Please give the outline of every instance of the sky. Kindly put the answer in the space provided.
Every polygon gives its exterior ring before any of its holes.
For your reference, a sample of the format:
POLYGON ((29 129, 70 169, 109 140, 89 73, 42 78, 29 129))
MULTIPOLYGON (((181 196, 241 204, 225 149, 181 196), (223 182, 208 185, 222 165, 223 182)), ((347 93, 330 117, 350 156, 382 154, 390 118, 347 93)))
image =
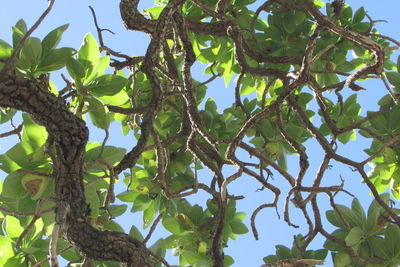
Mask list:
MULTIPOLYGON (((88 5, 92 6, 96 12, 100 27, 112 30, 116 35, 105 33, 104 38, 105 44, 115 50, 131 55, 144 55, 149 41, 148 36, 142 33, 127 31, 122 24, 119 12, 119 0, 72 0, 68 1, 56 0, 53 10, 38 29, 32 36, 43 37, 51 30, 66 23, 70 24, 69 28, 64 34, 60 47, 65 46, 77 48, 81 45, 83 37, 89 32, 97 36, 90 11, 88 5)), ((297 233, 306 233, 306 229, 295 230, 287 225, 283 220, 283 206, 282 200, 278 207, 282 219, 277 218, 275 210, 265 209, 258 216, 256 222, 260 237, 260 241, 255 241, 251 233, 240 237, 235 241, 231 241, 225 253, 234 257, 236 261, 233 266, 261 266, 263 257, 275 253, 275 245, 282 244, 290 247, 293 239, 293 235, 297 233)), ((11 37, 11 28, 19 18, 23 18, 30 27, 47 6, 47 0, 19 0, 7 1, 2 0, 0 12, 0 38, 10 43, 11 37)), ((352 6, 354 12, 359 6, 364 6, 370 16, 375 20, 385 19, 388 23, 379 23, 377 27, 381 33, 400 40, 400 18, 398 14, 400 4, 399 0, 348 0, 347 3, 352 6)), ((246 199, 237 203, 237 210, 246 212, 249 216, 245 221, 250 230, 249 219, 252 211, 260 204, 271 201, 272 195, 264 191, 255 192, 261 186, 248 177, 244 177, 232 184, 231 193, 248 195, 246 199)), ((340 184, 340 175, 346 180, 346 188, 357 195, 361 195, 360 202, 367 208, 372 199, 365 185, 361 185, 360 178, 347 167, 336 164, 326 175, 327 184, 334 185, 340 184)), ((220 112, 234 101, 233 82, 226 88, 222 78, 210 84, 207 96, 215 99, 220 112)), ((359 104, 375 111, 377 107, 374 101, 386 93, 380 81, 369 81, 364 84, 369 89, 359 95, 359 104)), ((363 149, 368 147, 368 141, 361 138, 361 142, 353 142, 339 148, 340 153, 360 159, 363 149)), ((133 145, 132 136, 121 138, 122 134, 119 126, 115 126, 112 130, 108 144, 123 147, 130 149, 133 145)), ((322 150, 313 142, 308 143, 311 154, 315 156, 311 161, 309 180, 313 179, 321 159, 319 155, 322 150)), ((139 228, 142 216, 129 214, 123 217, 122 224, 127 230, 133 221, 139 228)), ((15 144, 16 138, 0 139, 0 153, 5 153, 7 149, 15 144)), ((90 141, 101 142, 104 136, 103 132, 95 130, 91 126, 90 141)), ((292 156, 288 160, 289 168, 293 174, 298 170, 298 159, 292 156)), ((196 79, 203 81, 207 79, 202 73, 205 66, 197 65, 194 71, 196 79)), ((304 225, 304 220, 293 207, 291 211, 293 221, 297 224, 304 225)), ((280 175, 275 175, 274 185, 287 190, 287 186, 280 175)), ((347 196, 342 196, 336 200, 341 204, 350 204, 351 198, 347 196)), ((321 248, 321 238, 317 238, 309 247, 316 249, 321 248)), ((153 0, 142 0, 141 8, 149 8, 152 4, 153 0)), ((62 88, 64 85, 58 75, 53 77, 56 85, 62 88)), ((156 241, 165 232, 159 231, 151 240, 149 244, 156 241)), ((190 200, 204 205, 201 196, 190 200)), ((167 261, 177 264, 168 251, 167 261)), ((318 197, 326 207, 328 203, 326 197, 318 197)), ((7 125, 0 125, 0 132, 7 131, 7 125)), ((281 200, 285 199, 285 193, 282 193, 281 200)), ((0 172, 0 178, 5 178, 4 174, 0 172)), ((330 232, 335 228, 327 227, 330 232)))

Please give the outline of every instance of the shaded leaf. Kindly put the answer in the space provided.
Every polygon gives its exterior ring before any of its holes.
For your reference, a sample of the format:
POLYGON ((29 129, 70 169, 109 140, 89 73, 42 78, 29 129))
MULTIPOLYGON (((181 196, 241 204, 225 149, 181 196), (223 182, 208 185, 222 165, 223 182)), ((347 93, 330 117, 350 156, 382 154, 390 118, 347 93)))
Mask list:
POLYGON ((127 79, 123 77, 116 75, 111 74, 107 74, 99 77, 95 79, 87 86, 87 90, 93 94, 94 95, 99 97, 106 96, 111 96, 116 94, 122 90, 126 84, 127 83, 127 79))
POLYGON ((45 50, 49 50, 54 48, 57 46, 61 39, 62 35, 67 28, 68 28, 69 24, 65 24, 63 25, 58 27, 47 34, 42 41, 42 48, 45 50))
POLYGON ((386 72, 386 75, 390 83, 394 86, 398 88, 400 88, 400 73, 398 72, 386 72))

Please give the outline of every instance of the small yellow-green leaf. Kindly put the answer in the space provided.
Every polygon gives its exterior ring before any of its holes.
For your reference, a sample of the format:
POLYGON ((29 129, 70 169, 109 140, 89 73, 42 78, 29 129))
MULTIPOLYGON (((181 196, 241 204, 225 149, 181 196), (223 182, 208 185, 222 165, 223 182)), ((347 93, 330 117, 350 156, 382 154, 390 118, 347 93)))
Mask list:
POLYGON ((0 236, 0 249, 1 253, 0 262, 0 266, 4 266, 3 264, 10 258, 14 256, 13 243, 12 245, 13 241, 11 239, 5 236, 0 236))
POLYGON ((12 53, 12 49, 13 50, 11 46, 6 42, 2 40, 0 40, 0 58, 5 58, 9 57, 12 53))
POLYGON ((7 215, 3 221, 2 228, 5 234, 8 238, 17 238, 21 235, 24 230, 24 229, 21 225, 19 220, 15 217, 13 216, 7 215))

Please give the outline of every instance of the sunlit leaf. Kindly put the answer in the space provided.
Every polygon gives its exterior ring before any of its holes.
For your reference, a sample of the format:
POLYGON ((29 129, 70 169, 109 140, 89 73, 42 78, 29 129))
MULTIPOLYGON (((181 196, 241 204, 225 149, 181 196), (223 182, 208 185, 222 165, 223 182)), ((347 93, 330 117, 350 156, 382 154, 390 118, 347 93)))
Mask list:
POLYGON ((3 221, 2 224, 2 228, 7 238, 17 238, 21 235, 24 230, 24 229, 21 225, 19 220, 15 217, 13 216, 7 215, 3 221))
POLYGON ((78 52, 78 58, 79 60, 82 64, 83 68, 85 71, 85 76, 88 77, 97 66, 99 62, 100 56, 99 48, 97 43, 95 39, 92 34, 88 33, 84 38, 83 42, 78 52))

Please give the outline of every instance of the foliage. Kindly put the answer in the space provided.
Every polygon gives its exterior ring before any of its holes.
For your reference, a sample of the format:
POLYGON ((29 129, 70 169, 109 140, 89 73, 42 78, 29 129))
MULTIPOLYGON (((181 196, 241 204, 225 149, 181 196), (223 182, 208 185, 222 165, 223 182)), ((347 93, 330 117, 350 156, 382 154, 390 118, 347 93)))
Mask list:
MULTIPOLYGON (((161 266, 167 250, 171 250, 181 266, 232 266, 235 256, 225 254, 223 249, 240 235, 248 234, 249 226, 244 223, 246 213, 236 210, 236 203, 245 197, 230 194, 231 183, 236 180, 254 179, 273 195, 273 200, 255 208, 250 218, 253 235, 258 239, 256 216, 263 208, 278 208, 281 191, 287 191, 283 219, 292 227, 290 208, 299 208, 307 222, 309 232, 295 236, 292 248, 277 244, 275 254, 264 257, 265 266, 273 266, 280 262, 311 260, 316 264, 331 254, 335 266, 398 266, 400 262, 400 219, 393 203, 400 200, 400 125, 400 110, 397 97, 400 89, 400 56, 395 64, 391 59, 390 38, 380 35, 363 8, 353 11, 350 5, 308 0, 295 1, 287 0, 267 1, 254 10, 254 0, 218 1, 155 1, 157 5, 138 14, 136 1, 121 0, 121 16, 128 29, 150 33, 152 38, 145 56, 132 57, 118 53, 104 45, 100 28, 98 40, 89 32, 78 49, 57 46, 69 25, 59 26, 41 39, 30 35, 25 21, 19 20, 12 29, 12 45, 0 39, 0 124, 21 120, 21 126, 0 136, 18 135, 21 140, 0 157, 0 169, 8 175, 2 180, 0 199, 0 266, 35 265, 50 266, 49 249, 67 261, 79 264, 90 262, 99 266, 118 266, 117 261, 141 267, 133 251, 109 256, 106 248, 97 252, 81 243, 74 229, 82 223, 95 233, 120 237, 124 245, 142 249, 156 229, 162 227, 169 233, 139 254, 149 266, 161 266), (332 161, 350 166, 375 197, 366 213, 356 197, 350 207, 335 203, 336 194, 347 194, 351 189, 323 179, 332 161), (219 112, 217 102, 206 96, 209 83, 223 77, 226 87, 235 82, 235 103, 219 112), (376 101, 380 110, 374 111, 359 101, 359 96, 367 91, 360 83, 371 78, 381 79, 388 94, 376 101), (132 134, 137 142, 130 151, 107 143, 109 134, 116 127, 121 127, 124 135, 132 134), (142 213, 142 229, 148 229, 149 233, 145 238, 135 222, 127 235, 117 235, 123 231, 117 218, 130 213, 142 213), (308 147, 311 141, 316 141, 322 149, 320 168, 313 181, 309 179, 311 155, 308 147), (355 160, 340 152, 340 148, 355 142, 363 146, 362 138, 370 140, 364 154, 355 160), (89 131, 103 130, 107 135, 102 143, 87 142, 85 124, 90 121, 93 126, 89 131), (321 215, 318 198, 327 197, 333 209, 326 211, 326 218, 336 229, 331 234, 321 215), (204 72, 210 78, 204 82, 195 80, 190 73, 195 61, 206 65, 204 72), (50 80, 50 74, 60 70, 69 75, 62 90, 50 80), (53 103, 62 103, 63 132, 55 126, 53 103), (318 234, 326 240, 322 249, 312 250, 307 248, 318 234), (288 190, 278 187, 269 176, 281 176, 288 184, 288 190), (200 189, 208 195, 193 203, 188 196, 197 194, 200 189), (288 157, 298 157, 298 165, 294 168, 288 164, 288 157), (117 192, 115 183, 124 185, 127 190, 117 192), (74 211, 63 207, 63 201, 78 209, 74 211), (259 14, 265 11, 269 12, 266 21, 259 14), (231 174, 225 168, 234 166, 235 171, 231 174), (76 178, 62 175, 65 170, 76 178), (65 155, 74 155, 76 160, 71 160, 65 155)), ((106 245, 115 248, 115 243, 111 237, 106 245)))

